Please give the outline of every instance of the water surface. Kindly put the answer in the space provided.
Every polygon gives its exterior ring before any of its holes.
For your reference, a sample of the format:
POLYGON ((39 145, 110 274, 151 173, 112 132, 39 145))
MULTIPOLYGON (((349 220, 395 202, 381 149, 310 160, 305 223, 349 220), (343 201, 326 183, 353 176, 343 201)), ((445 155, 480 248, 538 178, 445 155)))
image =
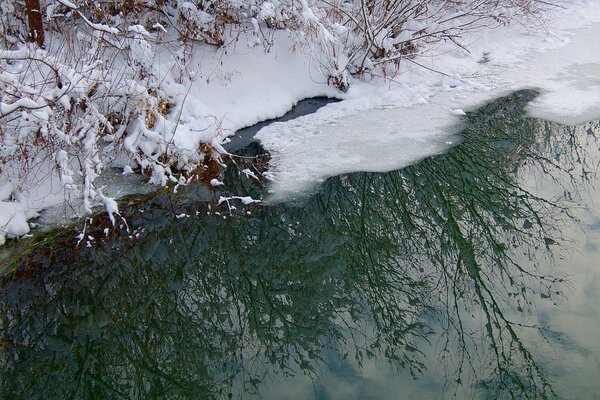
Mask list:
MULTIPOLYGON (((522 91, 486 106, 465 117, 461 143, 447 152, 401 170, 384 173, 353 173, 330 178, 313 194, 293 203, 243 205, 235 200, 220 204, 196 201, 193 188, 174 194, 162 194, 124 207, 129 233, 101 235, 90 227, 92 238, 75 246, 74 233, 61 235, 55 244, 41 247, 3 280, 0 290, 1 398, 164 399, 212 398, 381 399, 447 398, 592 399, 598 394, 600 370, 600 275, 594 262, 600 241, 595 174, 598 161, 598 122, 576 127, 564 127, 524 117, 524 107, 536 94, 522 91)), ((230 168, 225 171, 228 194, 262 196, 264 185, 230 168)))

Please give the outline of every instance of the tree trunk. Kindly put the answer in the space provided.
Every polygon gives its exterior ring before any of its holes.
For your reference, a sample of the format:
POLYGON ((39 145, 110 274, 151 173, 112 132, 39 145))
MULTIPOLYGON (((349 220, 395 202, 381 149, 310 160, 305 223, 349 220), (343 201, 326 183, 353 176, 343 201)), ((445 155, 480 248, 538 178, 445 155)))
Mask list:
POLYGON ((39 47, 44 47, 44 35, 42 15, 40 4, 40 0, 26 0, 25 3, 26 9, 26 13, 29 29, 28 41, 37 43, 39 47))

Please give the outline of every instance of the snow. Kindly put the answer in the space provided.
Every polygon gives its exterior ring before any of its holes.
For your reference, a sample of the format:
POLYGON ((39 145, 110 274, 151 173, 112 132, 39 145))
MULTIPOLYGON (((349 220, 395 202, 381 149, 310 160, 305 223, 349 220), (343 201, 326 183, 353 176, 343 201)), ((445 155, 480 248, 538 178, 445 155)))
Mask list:
POLYGON ((6 240, 6 237, 12 238, 13 237, 18 237, 27 234, 30 230, 27 221, 27 212, 26 208, 22 203, 18 202, 0 201, 0 245, 4 244, 6 240))
POLYGON ((269 2, 266 2, 261 5, 261 9, 258 15, 260 19, 265 20, 269 18, 271 18, 275 16, 275 7, 273 3, 269 2))
MULTIPOLYGON (((187 68, 195 73, 194 79, 192 83, 178 84, 173 82, 170 86, 170 95, 182 101, 180 121, 186 124, 200 124, 196 130, 205 132, 186 132, 186 128, 180 128, 175 136, 174 140, 179 140, 182 146, 196 146, 198 137, 205 137, 212 134, 210 127, 217 125, 223 137, 232 135, 235 131, 262 121, 282 116, 301 99, 318 96, 335 97, 340 96, 335 88, 328 86, 309 56, 300 52, 289 53, 293 44, 284 32, 278 31, 275 36, 273 47, 267 52, 261 47, 248 47, 241 43, 225 52, 209 47, 200 49, 187 68)), ((166 52, 160 56, 168 58, 162 62, 166 65, 170 60, 171 54, 166 52)))
POLYGON ((114 215, 120 215, 119 213, 118 206, 117 202, 112 198, 101 195, 100 198, 106 211, 113 226, 115 225, 115 219, 114 215))
POLYGON ((81 13, 77 11, 78 7, 73 3, 67 0, 58 0, 58 2, 67 7, 78 12, 79 17, 83 19, 88 26, 95 30, 111 34, 118 34, 120 33, 119 29, 109 26, 105 24, 95 23, 92 22, 88 19, 81 13))
POLYGON ((259 132, 259 137, 262 143, 271 153, 271 171, 274 175, 275 182, 271 188, 273 195, 271 200, 282 200, 309 193, 315 184, 331 176, 356 171, 384 172, 414 163, 423 158, 443 151, 453 144, 457 139, 447 137, 441 133, 457 131, 454 127, 456 122, 444 107, 434 103, 418 104, 405 108, 394 105, 360 110, 358 105, 345 109, 344 101, 321 109, 314 115, 308 115, 289 122, 272 124, 259 132))
POLYGON ((254 172, 249 169, 244 169, 240 172, 246 175, 246 177, 256 179, 254 180, 259 180, 259 179, 254 172))
POLYGON ((30 99, 25 98, 21 98, 14 102, 9 104, 0 102, 0 117, 4 117, 11 113, 20 108, 24 108, 35 109, 41 107, 37 103, 30 99))
POLYGON ((58 2, 67 7, 73 9, 77 9, 77 6, 73 3, 67 0, 57 0, 58 2))
POLYGON ((27 222, 27 207, 21 201, 9 201, 14 189, 12 182, 0 183, 0 245, 4 244, 7 236, 9 237, 17 237, 29 233, 29 226, 27 222))
POLYGON ((0 184, 0 201, 5 201, 9 199, 14 189, 14 188, 11 182, 7 182, 0 184))
POLYGON ((236 208, 228 204, 231 200, 236 200, 240 201, 244 205, 249 205, 255 203, 261 203, 261 200, 257 200, 252 198, 248 196, 231 196, 227 197, 221 196, 220 197, 218 201, 218 205, 219 205, 225 202, 229 205, 230 210, 231 209, 235 209, 236 208))
POLYGON ((575 32, 570 38, 569 44, 555 51, 539 54, 532 57, 531 64, 536 65, 543 69, 543 74, 534 74, 530 72, 526 77, 533 86, 542 88, 542 94, 528 106, 528 111, 531 116, 570 125, 581 124, 587 121, 600 118, 600 24, 596 24, 586 29, 575 32), (545 81, 541 81, 540 76, 549 76, 545 81))
POLYGON ((288 200, 311 192, 318 183, 331 176, 357 171, 388 171, 405 167, 423 158, 443 151, 458 142, 454 136, 459 130, 461 118, 465 112, 493 99, 516 90, 534 88, 542 93, 528 108, 528 115, 564 124, 578 124, 600 118, 600 9, 596 1, 574 1, 567 8, 558 10, 547 25, 534 30, 519 26, 508 26, 482 32, 471 38, 470 55, 441 46, 436 56, 419 58, 413 63, 407 61, 392 81, 351 82, 351 89, 342 102, 327 105, 316 113, 295 120, 269 125, 258 132, 257 137, 272 156, 271 171, 274 182, 270 189, 272 201, 288 200))

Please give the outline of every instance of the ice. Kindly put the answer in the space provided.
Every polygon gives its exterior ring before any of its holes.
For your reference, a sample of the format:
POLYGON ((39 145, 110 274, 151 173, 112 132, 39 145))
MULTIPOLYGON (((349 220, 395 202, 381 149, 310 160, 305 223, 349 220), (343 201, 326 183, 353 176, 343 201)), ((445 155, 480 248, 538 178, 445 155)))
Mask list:
POLYGON ((533 57, 528 64, 537 67, 537 72, 532 68, 526 76, 534 85, 542 89, 542 95, 529 105, 528 111, 531 116, 545 119, 564 124, 573 125, 582 123, 600 118, 600 24, 595 24, 588 28, 576 31, 570 39, 569 44, 555 51, 540 54, 533 57))
POLYGON ((452 142, 447 135, 457 132, 459 119, 453 116, 442 106, 434 104, 418 104, 411 107, 396 107, 375 109, 361 112, 339 118, 328 118, 326 114, 332 114, 341 106, 337 103, 326 107, 316 116, 308 115, 287 123, 276 123, 262 129, 258 135, 264 146, 271 151, 272 157, 271 163, 275 181, 271 188, 272 201, 297 197, 310 192, 314 185, 329 177, 348 172, 361 171, 382 172, 401 168, 414 163, 425 157, 440 153, 450 147, 452 142))
POLYGON ((285 200, 307 193, 326 178, 339 174, 357 171, 374 171, 383 172, 401 168, 426 157, 443 151, 456 142, 457 124, 466 111, 513 91, 535 88, 541 95, 527 107, 530 116, 570 125, 600 119, 600 11, 590 2, 583 1, 572 7, 548 26, 536 31, 507 27, 481 33, 480 37, 472 39, 472 53, 468 55, 451 50, 429 60, 419 60, 421 68, 404 68, 386 87, 377 88, 354 81, 345 101, 325 107, 318 112, 295 120, 271 125, 261 130, 256 136, 272 156, 272 200, 285 200))

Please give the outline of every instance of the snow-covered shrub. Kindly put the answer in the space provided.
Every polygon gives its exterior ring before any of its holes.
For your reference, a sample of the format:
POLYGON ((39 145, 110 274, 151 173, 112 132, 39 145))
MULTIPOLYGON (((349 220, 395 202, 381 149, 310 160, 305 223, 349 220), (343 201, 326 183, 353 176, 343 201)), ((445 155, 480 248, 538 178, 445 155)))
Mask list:
POLYGON ((534 14, 540 11, 542 6, 548 6, 551 2, 531 0, 464 0, 458 1, 428 0, 275 0, 262 2, 258 18, 270 28, 288 28, 298 41, 308 49, 322 65, 324 73, 330 83, 344 90, 348 84, 348 74, 359 75, 373 72, 385 75, 396 72, 401 59, 408 59, 431 49, 433 43, 446 41, 464 48, 463 38, 469 31, 510 23, 513 19, 534 14))
POLYGON ((5 34, 5 41, 0 49, 0 160, 3 178, 17 183, 16 191, 22 190, 24 184, 33 187, 48 176, 40 176, 39 169, 57 174, 65 188, 80 198, 85 211, 90 212, 94 204, 105 204, 103 192, 93 184, 103 168, 117 157, 123 157, 126 163, 132 162, 152 175, 154 181, 164 184, 173 164, 182 167, 201 159, 201 154, 181 160, 177 146, 170 141, 177 122, 166 119, 172 100, 160 88, 162 78, 155 69, 155 50, 166 36, 164 13, 153 11, 164 2, 117 1, 72 3, 66 0, 40 2, 45 18, 46 41, 43 48, 27 41, 26 27, 18 11, 23 7, 18 1, 2 4, 2 30, 5 34), (155 176, 160 169, 162 176, 155 176))
POLYGON ((6 174, 15 181, 36 185, 27 177, 34 165, 43 165, 51 171, 54 166, 66 188, 80 193, 85 211, 89 212, 94 202, 100 198, 102 192, 93 186, 107 159, 103 154, 114 154, 133 114, 148 111, 135 106, 149 98, 148 88, 152 87, 154 78, 151 68, 151 51, 142 28, 123 32, 117 28, 92 21, 67 2, 52 3, 51 19, 61 19, 61 24, 49 24, 48 39, 45 50, 33 44, 16 41, 11 47, 0 51, 0 69, 1 101, 0 118, 2 122, 0 158, 6 174), (122 59, 115 71, 105 60, 122 59))

